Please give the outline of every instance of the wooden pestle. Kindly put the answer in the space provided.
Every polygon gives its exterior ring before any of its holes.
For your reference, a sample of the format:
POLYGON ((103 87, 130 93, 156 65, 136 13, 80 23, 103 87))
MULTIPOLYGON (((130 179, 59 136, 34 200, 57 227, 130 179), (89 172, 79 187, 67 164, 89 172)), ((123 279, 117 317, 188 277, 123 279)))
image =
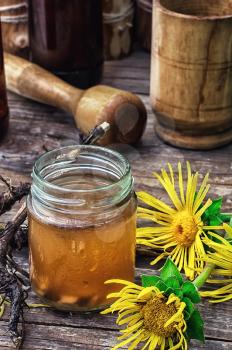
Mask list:
POLYGON ((13 55, 6 53, 4 54, 7 89, 28 98, 60 108, 71 113, 74 117, 77 127, 82 133, 87 134, 95 127, 105 121, 106 121, 112 126, 107 133, 101 140, 101 144, 103 145, 121 142, 122 143, 135 144, 141 137, 145 127, 147 115, 146 110, 144 105, 139 97, 129 92, 107 86, 101 85, 89 88, 86 91, 78 89, 68 84, 44 69, 28 61, 13 55))

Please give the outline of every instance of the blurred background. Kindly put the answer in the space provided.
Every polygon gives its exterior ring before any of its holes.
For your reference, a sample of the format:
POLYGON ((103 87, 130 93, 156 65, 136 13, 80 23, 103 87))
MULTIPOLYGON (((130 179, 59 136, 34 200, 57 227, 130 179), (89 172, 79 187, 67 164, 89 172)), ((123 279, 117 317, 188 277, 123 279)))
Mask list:
MULTIPOLYGON (((63 40, 68 37, 69 31, 72 30, 72 36, 77 38, 84 29, 85 35, 82 39, 88 40, 87 35, 91 36, 92 44, 97 41, 96 36, 101 36, 99 26, 103 24, 104 46, 104 58, 107 60, 119 59, 130 55, 134 48, 135 42, 139 42, 139 45, 150 52, 151 41, 152 0, 102 0, 82 1, 70 0, 68 1, 56 0, 52 2, 44 0, 0 0, 0 12, 2 24, 3 44, 6 51, 28 58, 32 55, 35 60, 39 60, 36 54, 35 41, 38 49, 44 46, 43 49, 52 50, 52 46, 61 44, 63 51, 66 44, 63 40), (79 29, 79 32, 74 32, 75 29, 79 29), (95 31, 91 33, 91 29, 95 29, 95 31), (29 42, 32 46, 29 50, 29 42), (79 22, 78 27, 75 22, 79 22)), ((69 45, 75 45, 70 39, 68 41, 69 45)))

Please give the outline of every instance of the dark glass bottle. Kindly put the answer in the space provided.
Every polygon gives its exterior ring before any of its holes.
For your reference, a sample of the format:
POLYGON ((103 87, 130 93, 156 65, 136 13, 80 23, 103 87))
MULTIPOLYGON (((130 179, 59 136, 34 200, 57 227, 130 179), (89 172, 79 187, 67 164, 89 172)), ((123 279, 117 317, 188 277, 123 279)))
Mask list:
POLYGON ((55 73, 68 82, 79 87, 86 88, 97 84, 101 80, 103 65, 103 42, 102 13, 101 0, 29 0, 29 24, 31 57, 32 61, 55 73))
POLYGON ((9 120, 9 114, 7 98, 6 91, 5 74, 4 70, 3 49, 2 40, 1 25, 1 21, 0 23, 0 142, 6 135, 8 130, 9 120))

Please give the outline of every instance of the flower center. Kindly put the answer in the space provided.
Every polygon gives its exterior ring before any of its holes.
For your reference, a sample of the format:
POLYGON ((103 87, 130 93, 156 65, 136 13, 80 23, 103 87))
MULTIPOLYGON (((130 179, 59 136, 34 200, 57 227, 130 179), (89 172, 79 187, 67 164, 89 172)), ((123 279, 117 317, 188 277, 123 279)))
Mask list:
POLYGON ((172 222, 171 226, 173 234, 178 244, 179 244, 185 247, 190 247, 195 240, 196 235, 198 231, 198 226, 193 215, 189 214, 189 212, 185 211, 183 211, 176 214, 172 222))
POLYGON ((166 300, 158 297, 154 297, 145 304, 141 310, 144 320, 144 327, 149 331, 154 333, 155 335, 163 337, 170 337, 176 333, 176 327, 177 323, 173 322, 170 326, 164 327, 165 324, 177 311, 173 304, 166 305, 166 300))

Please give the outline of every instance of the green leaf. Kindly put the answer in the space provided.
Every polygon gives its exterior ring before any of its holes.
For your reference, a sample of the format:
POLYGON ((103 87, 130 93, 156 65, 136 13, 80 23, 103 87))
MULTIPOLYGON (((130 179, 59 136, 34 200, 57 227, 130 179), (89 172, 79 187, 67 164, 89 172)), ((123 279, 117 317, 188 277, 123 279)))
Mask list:
POLYGON ((175 294, 181 301, 183 298, 183 293, 182 289, 177 289, 175 290, 175 294))
POLYGON ((162 281, 160 277, 156 276, 152 276, 142 275, 142 286, 146 288, 147 287, 155 286, 156 287, 161 291, 165 292, 168 288, 168 286, 162 281))
POLYGON ((161 291, 165 292, 166 295, 166 291, 168 290, 168 287, 165 283, 165 282, 160 279, 160 280, 161 281, 157 282, 156 287, 161 291))
POLYGON ((194 305, 189 298, 185 297, 183 297, 182 301, 185 302, 186 306, 184 310, 185 314, 185 319, 186 321, 189 320, 195 310, 195 306, 194 305))
POLYGON ((199 303, 201 299, 197 288, 196 287, 193 283, 189 281, 185 281, 183 285, 182 291, 183 289, 183 294, 184 296, 189 298, 194 304, 197 303, 199 303))
POLYGON ((165 283, 168 287, 173 289, 175 292, 175 289, 180 289, 180 284, 178 278, 175 276, 171 276, 167 278, 165 282, 165 283))
POLYGON ((146 288, 146 287, 155 286, 156 284, 160 279, 160 277, 156 276, 154 276, 142 275, 141 280, 142 278, 142 286, 146 288))
POLYGON ((226 215, 221 214, 222 200, 224 199, 221 197, 212 202, 212 203, 202 216, 203 221, 209 225, 213 226, 217 226, 228 220, 228 216, 226 215))
POLYGON ((209 225, 212 226, 218 226, 222 224, 223 222, 220 218, 219 216, 214 216, 210 217, 209 221, 209 225))
POLYGON ((219 215, 219 219, 220 218, 222 222, 226 223, 230 222, 231 218, 231 215, 227 215, 227 214, 220 213, 219 215))
POLYGON ((175 293, 173 288, 167 287, 166 292, 165 290, 165 294, 168 298, 171 294, 177 294, 175 293))
POLYGON ((184 284, 183 283, 183 279, 181 274, 176 266, 173 261, 169 258, 168 258, 165 263, 161 270, 160 277, 166 284, 167 279, 174 276, 176 277, 180 285, 184 284))
POLYGON ((222 205, 222 202, 223 198, 221 197, 217 199, 212 202, 212 203, 206 211, 208 215, 208 217, 216 216, 216 215, 220 214, 221 209, 222 205))
MULTIPOLYGON (((204 223, 207 223, 208 219, 207 211, 203 213, 201 218, 204 223)), ((199 208, 200 210, 200 207, 199 208)))
POLYGON ((189 340, 194 339, 198 340, 202 342, 205 342, 204 331, 204 323, 198 310, 195 309, 190 318, 187 322, 187 336, 189 340))
POLYGON ((182 290, 180 289, 174 289, 170 287, 168 287, 165 292, 165 294, 168 298, 171 294, 175 294, 181 301, 183 297, 183 295, 182 290))

